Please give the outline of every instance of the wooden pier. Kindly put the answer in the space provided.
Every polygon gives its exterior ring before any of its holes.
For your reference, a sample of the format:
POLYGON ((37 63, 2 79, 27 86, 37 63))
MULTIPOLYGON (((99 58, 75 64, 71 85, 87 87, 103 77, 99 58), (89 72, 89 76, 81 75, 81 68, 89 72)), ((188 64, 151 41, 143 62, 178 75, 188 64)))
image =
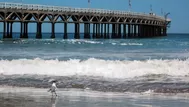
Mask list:
POLYGON ((143 38, 148 37, 167 36, 167 26, 170 24, 171 20, 164 17, 158 16, 152 13, 144 14, 146 13, 140 13, 121 11, 116 11, 101 9, 81 8, 59 7, 55 6, 37 5, 30 4, 12 3, 6 3, 2 2, 4 3, 0 3, 0 23, 3 23, 3 38, 12 38, 13 29, 13 25, 15 22, 20 23, 20 38, 28 38, 28 23, 37 23, 36 29, 36 38, 42 38, 42 23, 51 23, 52 29, 51 34, 51 38, 56 38, 55 31, 55 23, 62 23, 64 27, 62 31, 64 35, 63 38, 66 39, 68 38, 68 32, 67 34, 68 27, 70 23, 74 24, 74 29, 75 33, 74 38, 76 39, 80 39, 80 28, 82 23, 84 26, 84 38, 89 39, 94 38, 92 39, 101 38, 107 39, 112 38, 143 38), (48 21, 44 19, 49 19, 48 21))

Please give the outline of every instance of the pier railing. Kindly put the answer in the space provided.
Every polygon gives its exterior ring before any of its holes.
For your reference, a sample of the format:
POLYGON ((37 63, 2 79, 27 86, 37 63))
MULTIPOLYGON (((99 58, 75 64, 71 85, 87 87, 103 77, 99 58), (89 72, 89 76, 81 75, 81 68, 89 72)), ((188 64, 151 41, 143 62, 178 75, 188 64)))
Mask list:
POLYGON ((98 14, 116 15, 120 15, 129 16, 137 17, 154 19, 165 20, 165 18, 161 16, 154 15, 146 13, 130 12, 125 11, 111 10, 101 9, 85 8, 76 8, 66 7, 54 6, 42 5, 30 4, 16 3, 0 2, 0 8, 5 9, 17 9, 28 10, 41 11, 58 12, 66 12, 81 13, 98 14))

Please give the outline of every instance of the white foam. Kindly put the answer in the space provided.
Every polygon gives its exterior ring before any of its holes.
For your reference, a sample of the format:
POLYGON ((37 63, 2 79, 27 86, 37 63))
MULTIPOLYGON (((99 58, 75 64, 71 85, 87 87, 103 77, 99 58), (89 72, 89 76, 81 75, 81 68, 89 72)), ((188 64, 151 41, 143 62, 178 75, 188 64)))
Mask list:
POLYGON ((128 45, 133 46, 142 46, 144 44, 140 43, 122 43, 119 45, 126 46, 128 45))
POLYGON ((118 43, 112 43, 112 45, 116 45, 118 43))
POLYGON ((87 44, 85 43, 90 44, 105 44, 102 42, 98 41, 84 40, 66 40, 69 42, 73 44, 77 43, 80 44, 87 44))
POLYGON ((136 61, 111 61, 101 60, 92 58, 85 61, 75 60, 77 59, 72 59, 67 61, 49 60, 36 59, 32 60, 24 59, 14 60, 10 61, 6 60, 0 60, 0 74, 9 75, 18 74, 22 75, 27 74, 31 74, 55 76, 70 76, 74 75, 91 76, 98 76, 108 78, 133 78, 133 77, 146 75, 153 74, 164 74, 174 76, 182 76, 189 75, 189 59, 184 61, 178 60, 158 60, 136 61))

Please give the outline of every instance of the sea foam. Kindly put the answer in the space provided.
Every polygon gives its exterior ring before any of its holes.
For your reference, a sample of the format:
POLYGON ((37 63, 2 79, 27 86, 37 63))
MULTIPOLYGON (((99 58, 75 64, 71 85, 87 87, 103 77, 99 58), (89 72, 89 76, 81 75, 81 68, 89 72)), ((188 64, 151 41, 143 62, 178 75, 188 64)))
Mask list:
POLYGON ((71 59, 67 61, 51 60, 45 60, 37 58, 35 59, 28 59, 10 60, 12 61, 6 60, 0 60, 0 74, 5 75, 13 75, 17 74, 22 75, 26 74, 31 75, 38 75, 59 76, 76 76, 74 75, 83 76, 95 76, 107 78, 130 78, 154 74, 156 75, 163 74, 173 76, 184 76, 189 75, 189 59, 185 60, 157 60, 135 61, 119 61, 103 60, 92 58, 82 61, 78 59, 71 59))

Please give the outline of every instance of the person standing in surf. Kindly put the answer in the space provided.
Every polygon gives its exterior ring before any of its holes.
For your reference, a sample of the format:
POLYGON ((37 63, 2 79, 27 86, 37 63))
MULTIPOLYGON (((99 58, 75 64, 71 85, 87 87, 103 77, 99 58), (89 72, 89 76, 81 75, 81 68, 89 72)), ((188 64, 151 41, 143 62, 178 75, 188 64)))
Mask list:
POLYGON ((56 81, 52 81, 52 83, 51 88, 47 91, 50 92, 52 93, 52 97, 54 94, 57 96, 56 89, 57 91, 56 81))

